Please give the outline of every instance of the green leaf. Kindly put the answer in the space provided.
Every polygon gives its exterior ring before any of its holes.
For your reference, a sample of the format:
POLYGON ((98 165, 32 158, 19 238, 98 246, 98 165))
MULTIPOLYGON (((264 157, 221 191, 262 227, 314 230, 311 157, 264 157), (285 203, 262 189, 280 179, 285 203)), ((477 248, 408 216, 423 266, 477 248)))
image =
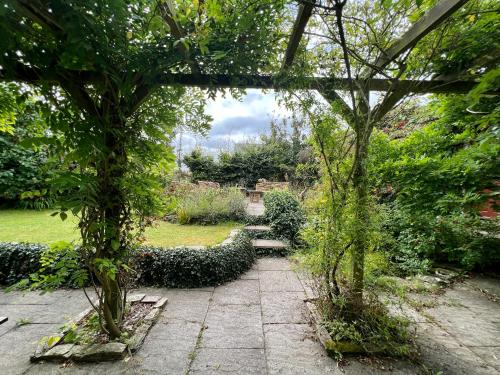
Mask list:
POLYGON ((116 240, 111 240, 111 246, 114 251, 117 251, 118 250, 120 246, 120 242, 116 240))

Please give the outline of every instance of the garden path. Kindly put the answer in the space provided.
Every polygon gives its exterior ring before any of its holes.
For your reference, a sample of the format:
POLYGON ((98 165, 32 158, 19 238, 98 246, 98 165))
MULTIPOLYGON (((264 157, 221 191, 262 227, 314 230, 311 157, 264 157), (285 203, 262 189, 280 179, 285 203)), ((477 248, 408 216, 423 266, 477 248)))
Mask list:
MULTIPOLYGON (((374 361, 370 360, 352 361, 342 369, 328 357, 316 339, 303 301, 306 295, 304 285, 285 258, 261 258, 252 269, 237 280, 215 288, 189 289, 143 288, 139 291, 168 297, 169 301, 160 319, 152 329, 140 351, 129 360, 109 363, 64 366, 53 364, 30 364, 29 359, 40 337, 52 334, 65 320, 65 316, 73 316, 88 306, 81 291, 58 291, 44 295, 34 292, 24 293, 0 293, 0 315, 9 315, 9 321, 0 326, 0 374, 7 374, 304 374, 417 374, 422 372, 421 366, 402 361, 374 361), (20 319, 26 319, 30 324, 15 326, 20 319)), ((441 295, 434 297, 438 300, 424 314, 413 311, 417 322, 424 362, 448 374, 496 374, 500 369, 498 361, 500 346, 500 309, 493 293, 500 288, 499 280, 473 279, 454 286, 441 295), (482 293, 486 288, 492 293, 482 293)))
POLYGON ((246 209, 246 213, 251 216, 260 216, 264 215, 264 206, 262 198, 258 203, 248 201, 246 209))

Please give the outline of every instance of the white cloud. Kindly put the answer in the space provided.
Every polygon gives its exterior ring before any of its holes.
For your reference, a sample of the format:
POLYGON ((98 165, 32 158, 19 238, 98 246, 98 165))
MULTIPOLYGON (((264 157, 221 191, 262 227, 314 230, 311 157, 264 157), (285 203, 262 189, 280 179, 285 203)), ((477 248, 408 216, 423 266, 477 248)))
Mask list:
POLYGON ((206 152, 215 156, 221 150, 230 150, 232 145, 236 143, 248 141, 255 141, 260 134, 269 133, 270 127, 270 123, 273 118, 277 120, 291 116, 291 112, 279 104, 276 98, 276 92, 268 90, 264 93, 262 90, 254 89, 248 89, 245 95, 239 100, 235 99, 227 90, 225 97, 222 93, 218 94, 215 100, 209 100, 205 109, 206 113, 212 116, 213 120, 211 130, 209 134, 206 138, 198 137, 188 134, 183 134, 182 149, 184 155, 190 152, 196 147, 201 147, 206 152))

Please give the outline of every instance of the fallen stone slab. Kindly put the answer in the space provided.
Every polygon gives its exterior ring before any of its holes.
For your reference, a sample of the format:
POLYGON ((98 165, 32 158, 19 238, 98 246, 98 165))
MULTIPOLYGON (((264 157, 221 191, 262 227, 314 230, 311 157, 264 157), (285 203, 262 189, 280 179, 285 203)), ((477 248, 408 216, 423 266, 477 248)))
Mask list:
POLYGON ((161 297, 159 296, 146 296, 140 301, 143 303, 148 303, 155 304, 161 300, 161 297))
POLYGON ((43 354, 45 360, 52 361, 64 361, 69 359, 71 354, 72 349, 76 346, 73 344, 60 344, 62 345, 57 345, 48 350, 44 355, 43 354))
POLYGON ((139 293, 141 294, 136 294, 128 296, 127 298, 127 302, 133 303, 142 301, 142 300, 146 295, 143 293, 139 293))
POLYGON ((105 344, 79 345, 75 345, 70 352, 67 359, 70 359, 76 362, 99 362, 116 360, 123 359, 127 353, 127 344, 116 342, 111 342, 105 344))

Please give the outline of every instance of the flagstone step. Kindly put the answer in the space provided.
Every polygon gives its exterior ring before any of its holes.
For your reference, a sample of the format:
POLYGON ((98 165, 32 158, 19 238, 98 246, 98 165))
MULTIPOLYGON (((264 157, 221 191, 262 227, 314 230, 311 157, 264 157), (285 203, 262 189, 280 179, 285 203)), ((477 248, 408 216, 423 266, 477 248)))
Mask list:
POLYGON ((282 241, 276 240, 258 239, 254 239, 256 240, 252 240, 252 244, 255 249, 285 249, 288 247, 286 243, 282 241))
POLYGON ((244 227, 245 230, 251 232, 270 232, 271 230, 272 229, 268 226, 264 225, 249 225, 244 227))

